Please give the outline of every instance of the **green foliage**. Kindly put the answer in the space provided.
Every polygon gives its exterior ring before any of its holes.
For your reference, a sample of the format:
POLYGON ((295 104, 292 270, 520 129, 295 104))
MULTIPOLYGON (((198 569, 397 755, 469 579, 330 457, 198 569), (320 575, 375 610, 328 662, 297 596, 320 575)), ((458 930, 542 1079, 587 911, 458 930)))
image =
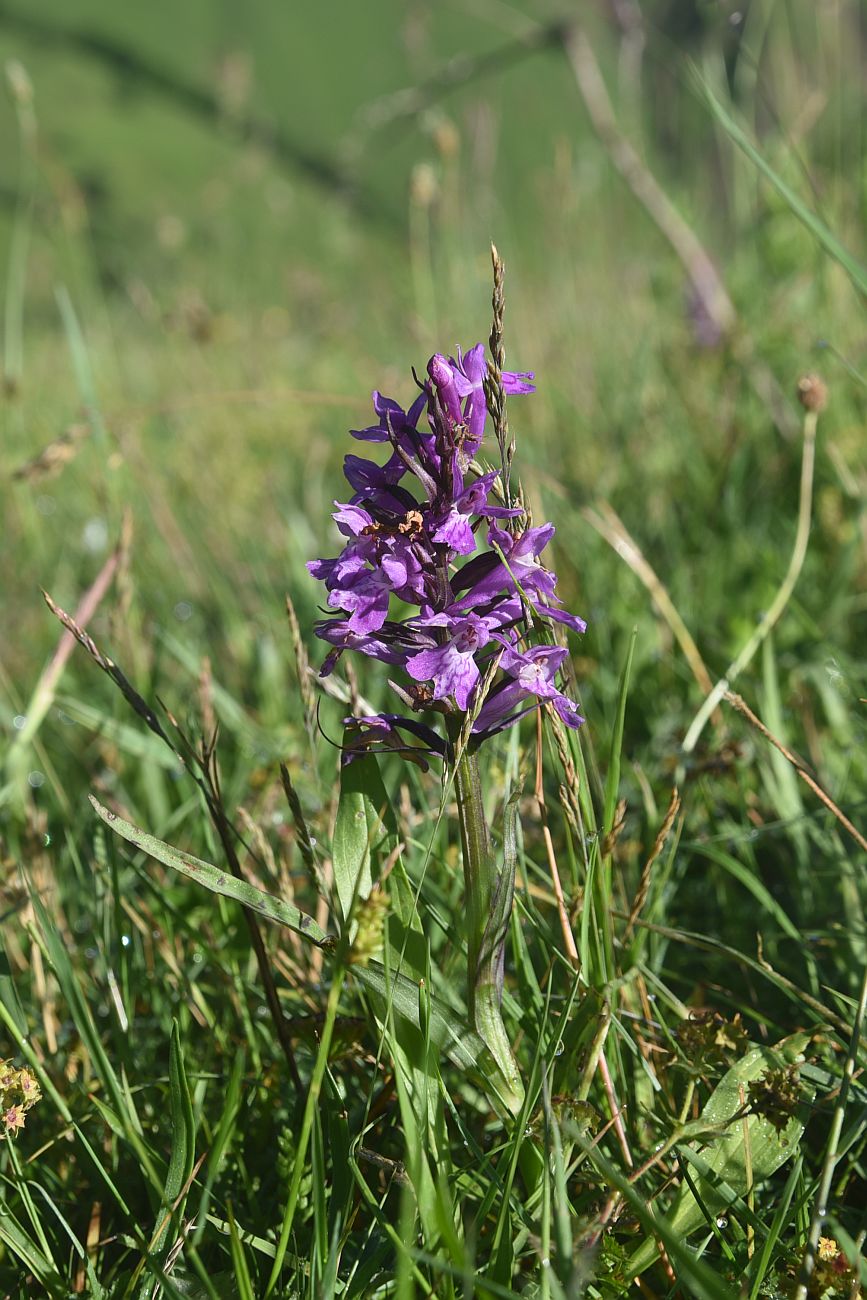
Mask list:
POLYGON ((715 261, 738 313, 731 336, 708 349, 680 261, 612 165, 610 144, 594 132, 557 35, 539 33, 535 6, 344 6, 340 21, 290 6, 35 1, 0 6, 10 98, 0 109, 4 277, 3 630, 0 640, 0 1056, 34 1075, 42 1095, 16 1137, 0 1141, 0 1293, 14 1297, 175 1298, 600 1297, 683 1294, 721 1299, 795 1296, 813 1226, 821 1229, 806 1294, 848 1295, 863 1268, 863 1169, 867 1127, 860 984, 867 960, 863 850, 788 760, 724 702, 687 764, 680 745, 706 694, 678 642, 666 595, 715 681, 750 637, 785 575, 797 524, 802 414, 793 397, 798 375, 820 369, 831 395, 819 418, 810 546, 792 600, 736 688, 863 835, 867 783, 863 291, 864 104, 858 7, 748 5, 733 25, 717 6, 618 5, 638 26, 585 18, 620 127, 715 261), (488 335, 488 241, 493 235, 506 259, 508 360, 538 371, 538 395, 509 407, 516 469, 536 518, 552 517, 563 596, 590 624, 570 648, 586 726, 576 740, 532 719, 482 750, 482 794, 496 858, 515 876, 501 1017, 527 1096, 513 1119, 466 1001, 467 923, 452 786, 394 756, 338 767, 336 745, 351 700, 379 709, 388 691, 379 667, 317 683, 316 597, 303 562, 328 550, 346 428, 365 422, 369 389, 411 395, 410 364, 488 335), (200 752, 216 740, 216 780, 243 880, 186 770, 46 611, 39 587, 75 613, 174 737, 171 713, 200 752), (258 916, 282 1021, 263 988, 242 907, 258 916), (282 607, 289 590, 313 670, 296 657, 282 607), (605 537, 606 502, 629 536, 605 537))

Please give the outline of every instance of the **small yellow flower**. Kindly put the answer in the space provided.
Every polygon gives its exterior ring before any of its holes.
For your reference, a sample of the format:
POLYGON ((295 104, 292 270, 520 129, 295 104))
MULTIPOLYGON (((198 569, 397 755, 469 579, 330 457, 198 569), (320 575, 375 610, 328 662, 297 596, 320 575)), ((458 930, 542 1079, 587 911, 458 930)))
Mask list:
POLYGON ((26 1101, 30 1102, 31 1104, 40 1099, 41 1094, 38 1083, 34 1076, 27 1069, 23 1069, 19 1072, 18 1079, 18 1085, 26 1101))
POLYGON ((0 1060, 0 1140, 16 1133, 24 1126, 25 1114, 40 1098, 41 1094, 37 1079, 27 1068, 15 1069, 9 1060, 0 1060))
POLYGON ((8 1108, 3 1114, 3 1120, 7 1133, 13 1133, 19 1131, 24 1125, 24 1107, 17 1105, 8 1108))

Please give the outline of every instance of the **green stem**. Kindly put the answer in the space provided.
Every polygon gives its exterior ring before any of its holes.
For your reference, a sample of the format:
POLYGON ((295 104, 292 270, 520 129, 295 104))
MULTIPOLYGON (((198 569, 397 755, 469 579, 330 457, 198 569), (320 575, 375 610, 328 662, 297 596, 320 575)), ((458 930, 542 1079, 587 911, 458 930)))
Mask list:
POLYGON ((498 866, 484 813, 477 757, 464 749, 456 766, 455 783, 464 870, 468 952, 468 974, 467 993, 470 1021, 488 1048, 499 1073, 497 1090, 510 1112, 517 1114, 524 1101, 524 1089, 501 1013, 501 972, 514 883, 514 856, 507 853, 504 865, 498 866))
POLYGON ((335 967, 319 1044, 319 1048, 310 1083, 296 1151, 292 1177, 279 1239, 271 1272, 265 1292, 266 1299, 272 1295, 278 1282, 288 1246, 299 1198, 302 1177, 306 1169, 306 1155, 322 1088, 345 972, 339 960, 339 955, 335 967))
MULTIPOLYGON (((803 445, 798 519, 795 542, 786 575, 771 604, 737 656, 706 698, 687 731, 682 748, 684 756, 692 753, 709 718, 729 690, 736 677, 746 668, 787 607, 800 575, 807 552, 811 526, 817 411, 807 411, 804 422, 803 445)), ((683 784, 682 778, 678 778, 678 784, 683 784)))

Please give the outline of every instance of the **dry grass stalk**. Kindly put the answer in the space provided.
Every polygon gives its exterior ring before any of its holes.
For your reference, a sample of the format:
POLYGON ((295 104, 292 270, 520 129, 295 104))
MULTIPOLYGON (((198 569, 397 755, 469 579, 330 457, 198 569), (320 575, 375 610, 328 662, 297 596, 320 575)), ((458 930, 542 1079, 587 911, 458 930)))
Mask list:
MULTIPOLYGON (((713 682, 694 639, 675 606, 666 588, 609 502, 599 501, 594 508, 587 507, 582 510, 583 516, 628 565, 645 586, 658 610, 670 629, 684 655, 696 681, 704 694, 708 695, 713 688, 713 682)), ((719 723, 721 715, 717 709, 714 721, 719 723)))
POLYGON ((664 847, 672 827, 681 807, 681 799, 678 789, 674 786, 668 808, 650 854, 644 866, 635 898, 624 932, 623 939, 624 943, 628 941, 643 910, 649 893, 652 877, 652 870, 664 847))
POLYGON ((310 662, 306 646, 301 631, 295 608, 290 596, 286 594, 286 609, 300 695, 302 702, 305 726, 312 744, 316 734, 317 705, 315 692, 312 684, 310 662))
MULTIPOLYGON (((81 639, 70 624, 79 630, 88 623, 94 615, 111 584, 119 565, 121 550, 119 546, 112 552, 92 584, 82 598, 76 610, 75 620, 64 623, 66 630, 60 639, 54 654, 40 677, 27 710, 25 726, 16 734, 13 744, 22 745, 33 740, 41 723, 53 702, 57 685, 77 639, 81 639)), ((57 614, 57 609, 46 595, 50 608, 57 614)))
POLYGON ((784 745, 766 726, 749 707, 742 697, 728 690, 724 698, 746 718, 754 728, 762 734, 790 763, 798 774, 862 849, 867 853, 867 840, 807 770, 802 760, 784 745))
POLYGON ((20 481, 33 482, 49 478, 55 475, 76 456, 81 445, 92 429, 89 423, 77 423, 71 425, 57 438, 50 443, 34 457, 15 469, 11 476, 13 480, 20 481))
POLYGON ((730 335, 736 322, 735 308, 709 255, 693 230, 676 209, 647 166, 620 130, 599 65, 589 41, 576 24, 566 31, 564 42, 580 92, 596 133, 617 170, 671 246, 684 268, 697 298, 720 338, 730 335))
POLYGON ((545 705, 545 712, 552 731, 556 751, 564 773, 564 781, 559 787, 560 801, 568 821, 577 837, 582 837, 582 820, 578 797, 579 779, 569 747, 564 724, 551 705, 545 705))
POLYGON ((504 385, 502 376, 505 364, 504 329, 504 289, 505 267, 496 246, 491 244, 491 253, 494 284, 492 296, 492 326, 489 340, 490 358, 483 384, 487 407, 491 417, 500 452, 503 493, 507 505, 511 505, 510 476, 515 447, 514 439, 510 438, 504 385))

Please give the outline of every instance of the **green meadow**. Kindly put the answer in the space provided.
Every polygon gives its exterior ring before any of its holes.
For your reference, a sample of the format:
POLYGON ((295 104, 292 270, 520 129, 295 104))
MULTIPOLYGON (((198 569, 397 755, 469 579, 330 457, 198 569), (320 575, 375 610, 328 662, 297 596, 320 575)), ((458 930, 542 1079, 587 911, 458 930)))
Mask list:
MULTIPOLYGON (((544 0, 326 4, 0 0, 0 267, 2 271, 0 750, 0 1297, 220 1300, 643 1297, 858 1297, 867 1274, 865 1202, 867 941, 867 459, 865 17, 857 2, 625 0, 578 8, 544 0), (535 372, 537 392, 506 403, 523 499, 537 525, 551 519, 559 595, 589 626, 569 639, 567 687, 587 721, 569 733, 543 708, 480 747, 482 805, 499 864, 514 874, 501 1013, 524 1099, 510 1105, 466 984, 473 948, 453 765, 389 754, 341 765, 344 717, 398 708, 385 664, 349 654, 322 680, 324 593, 304 565, 342 545, 331 516, 375 388, 408 406, 430 355, 489 340, 493 241, 504 261, 506 366, 535 372)), ((500 466, 492 433, 479 460, 500 466)))

